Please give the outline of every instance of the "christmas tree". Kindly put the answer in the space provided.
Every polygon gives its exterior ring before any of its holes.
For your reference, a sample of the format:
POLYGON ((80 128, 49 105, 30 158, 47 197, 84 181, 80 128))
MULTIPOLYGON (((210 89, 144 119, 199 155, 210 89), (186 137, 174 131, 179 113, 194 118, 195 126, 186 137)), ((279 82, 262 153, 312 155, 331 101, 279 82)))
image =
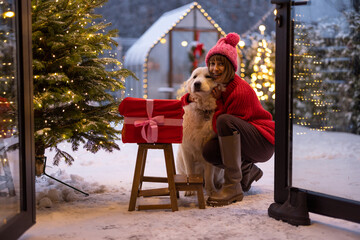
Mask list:
POLYGON ((360 114, 359 73, 359 59, 358 55, 359 51, 359 14, 354 11, 344 11, 342 15, 336 18, 332 17, 321 23, 309 23, 304 15, 299 15, 295 18, 294 27, 295 30, 293 62, 294 82, 293 92, 294 106, 294 117, 297 124, 310 127, 311 130, 321 131, 325 131, 329 130, 351 132, 356 134, 360 133, 360 114))
POLYGON ((324 54, 324 62, 323 66, 324 78, 328 83, 329 97, 333 103, 333 107, 327 111, 327 117, 331 123, 335 126, 336 130, 350 132, 356 134, 360 134, 360 84, 359 80, 360 74, 360 60, 359 56, 360 48, 360 14, 353 10, 343 11, 343 16, 331 20, 329 24, 325 26, 319 26, 318 32, 331 28, 334 34, 332 40, 322 41, 321 47, 326 47, 327 50, 324 54))
POLYGON ((253 88, 257 95, 264 108, 268 111, 274 116, 275 112, 275 45, 274 36, 270 36, 265 34, 265 25, 260 25, 259 27, 261 34, 255 32, 247 37, 246 41, 250 43, 248 47, 245 49, 244 56, 244 63, 241 63, 241 75, 250 85, 253 88))
POLYGON ((59 144, 65 141, 71 143, 73 151, 77 151, 81 143, 87 151, 94 153, 101 149, 111 151, 120 147, 114 141, 119 139, 120 132, 111 125, 116 124, 121 120, 117 110, 118 105, 112 93, 123 88, 123 82, 126 77, 133 74, 129 71, 121 67, 121 63, 116 59, 109 57, 101 57, 104 50, 112 49, 117 43, 111 38, 116 36, 117 30, 104 30, 111 24, 94 13, 94 9, 103 5, 107 0, 32 0, 32 22, 34 94, 35 142, 35 153, 37 157, 43 157, 46 149, 55 150, 54 164, 58 164, 60 160, 64 159, 66 163, 71 164, 74 159, 71 155, 59 148, 59 144), (107 70, 106 65, 116 65, 117 69, 107 70))
POLYGON ((1 71, 0 80, 0 139, 10 137, 16 134, 17 119, 15 114, 17 110, 16 99, 17 98, 15 72, 16 66, 15 62, 16 50, 16 39, 14 29, 15 18, 14 20, 15 13, 9 9, 13 9, 13 3, 6 1, 0 1, 0 11, 3 15, 0 19, 0 67, 1 71))
POLYGON ((311 129, 309 130, 320 131, 330 130, 331 126, 329 126, 328 121, 325 116, 326 111, 331 104, 325 96, 325 86, 322 74, 320 71, 322 62, 321 60, 322 50, 317 47, 320 40, 319 36, 316 35, 315 26, 304 21, 306 18, 300 15, 297 15, 293 22, 294 32, 294 38, 293 53, 291 54, 293 65, 293 85, 292 89, 293 99, 293 112, 292 117, 294 122, 298 125, 309 127, 311 129))
POLYGON ((360 72, 360 16, 359 11, 349 11, 344 13, 346 18, 349 25, 349 32, 346 36, 342 34, 342 41, 346 47, 342 53, 346 57, 350 59, 349 69, 346 73, 347 82, 341 85, 341 92, 346 96, 345 100, 348 107, 345 116, 347 116, 349 129, 347 131, 360 135, 360 72))

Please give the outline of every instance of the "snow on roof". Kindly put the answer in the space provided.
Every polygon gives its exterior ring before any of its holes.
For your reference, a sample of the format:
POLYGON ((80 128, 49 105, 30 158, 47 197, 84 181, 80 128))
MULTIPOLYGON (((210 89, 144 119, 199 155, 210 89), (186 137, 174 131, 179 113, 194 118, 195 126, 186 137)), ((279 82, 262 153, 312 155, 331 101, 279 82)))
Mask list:
POLYGON ((140 37, 129 49, 126 53, 125 58, 125 67, 143 64, 148 53, 152 46, 156 44, 160 37, 164 36, 173 28, 177 21, 188 12, 187 11, 198 4, 194 2, 164 13, 164 14, 140 37))

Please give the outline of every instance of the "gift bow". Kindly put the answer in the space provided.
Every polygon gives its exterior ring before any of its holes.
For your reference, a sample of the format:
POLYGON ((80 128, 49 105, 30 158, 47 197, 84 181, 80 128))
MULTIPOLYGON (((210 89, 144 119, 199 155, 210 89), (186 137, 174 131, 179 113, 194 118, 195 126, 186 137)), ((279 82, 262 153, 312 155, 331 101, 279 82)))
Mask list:
POLYGON ((144 139, 149 143, 153 143, 157 141, 158 137, 158 125, 160 125, 164 124, 164 115, 156 116, 157 117, 152 117, 154 102, 152 99, 147 99, 146 102, 146 107, 148 119, 146 120, 138 120, 134 122, 134 127, 138 127, 142 126, 141 134, 144 139), (148 126, 147 130, 147 134, 146 131, 146 126, 148 126))
POLYGON ((164 117, 163 115, 161 116, 151 117, 150 116, 148 120, 141 121, 143 120, 137 121, 135 121, 134 124, 135 127, 138 127, 142 126, 141 134, 144 139, 149 143, 153 143, 157 141, 158 137, 158 125, 160 125, 164 124, 164 117), (147 134, 145 129, 148 124, 147 132, 147 134))

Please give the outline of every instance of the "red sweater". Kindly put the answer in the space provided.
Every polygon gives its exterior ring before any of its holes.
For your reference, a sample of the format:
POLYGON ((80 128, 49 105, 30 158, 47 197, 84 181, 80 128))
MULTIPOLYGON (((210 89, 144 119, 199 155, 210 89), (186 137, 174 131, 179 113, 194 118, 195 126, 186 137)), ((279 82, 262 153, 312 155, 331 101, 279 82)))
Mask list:
MULTIPOLYGON (((219 115, 224 114, 230 114, 246 121, 253 125, 271 144, 275 145, 275 123, 272 119, 272 115, 267 111, 263 108, 255 92, 248 83, 237 75, 236 74, 234 80, 229 83, 226 88, 225 92, 222 92, 222 97, 217 100, 217 107, 214 114, 212 121, 214 131, 217 132, 216 127, 216 120, 219 115)), ((181 99, 184 105, 188 104, 188 93, 181 99)))

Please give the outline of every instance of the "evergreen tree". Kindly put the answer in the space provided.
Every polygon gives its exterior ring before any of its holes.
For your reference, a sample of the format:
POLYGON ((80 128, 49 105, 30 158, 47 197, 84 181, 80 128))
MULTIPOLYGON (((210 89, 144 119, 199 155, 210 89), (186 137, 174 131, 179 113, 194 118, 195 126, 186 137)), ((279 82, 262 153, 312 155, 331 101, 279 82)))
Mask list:
MULTIPOLYGON (((325 103, 319 116, 322 117, 317 119, 319 123, 322 123, 324 130, 344 131, 348 131, 348 124, 344 117, 345 117, 346 107, 343 100, 344 96, 344 92, 341 91, 341 86, 348 81, 346 74, 349 70, 349 58, 343 54, 344 50, 346 47, 340 37, 338 36, 349 35, 343 31, 348 28, 348 24, 343 17, 325 19, 326 23, 314 24, 308 30, 310 38, 312 41, 312 47, 313 51, 317 57, 313 64, 318 63, 317 70, 318 88, 316 89, 320 100, 325 103), (325 129, 325 122, 327 126, 325 129)), ((311 68, 310 63, 308 68, 311 68)))
POLYGON ((359 56, 360 24, 358 12, 352 10, 350 11, 342 11, 343 15, 336 18, 332 17, 319 22, 311 23, 302 21, 300 16, 295 18, 294 27, 295 29, 293 62, 295 67, 293 69, 294 74, 293 91, 294 101, 293 110, 296 123, 301 125, 308 126, 313 130, 322 131, 332 130, 350 132, 360 135, 360 109, 359 56))
MULTIPOLYGON (((344 73, 346 81, 339 86, 339 91, 341 96, 344 96, 339 100, 343 106, 343 112, 342 114, 346 117, 345 121, 348 127, 346 130, 352 133, 356 134, 360 134, 360 63, 360 16, 359 12, 353 10, 351 11, 344 12, 344 14, 348 24, 348 30, 347 34, 340 33, 338 38, 342 45, 346 46, 341 53, 340 57, 350 60, 343 66, 347 71, 344 73)), ((345 122, 339 124, 343 125, 345 122)))
POLYGON ((322 69, 321 61, 324 51, 322 47, 324 39, 316 33, 316 26, 310 23, 304 21, 303 17, 299 16, 295 18, 293 23, 294 31, 294 40, 292 57, 293 69, 293 85, 292 87, 293 103, 292 109, 293 113, 292 117, 297 125, 309 127, 311 130, 322 131, 328 130, 332 127, 329 126, 328 120, 325 116, 327 111, 332 104, 326 95, 328 84, 323 81, 324 77, 324 72, 320 70, 322 69))
POLYGON ((45 149, 55 149, 54 164, 58 164, 61 159, 65 159, 66 163, 71 164, 74 160, 72 156, 58 147, 60 143, 65 141, 72 143, 72 150, 76 151, 82 143, 85 149, 93 153, 101 149, 111 151, 120 147, 114 141, 119 139, 120 131, 114 128, 110 123, 118 123, 121 119, 117 111, 118 103, 110 92, 118 91, 123 88, 123 80, 133 73, 121 67, 121 63, 117 59, 101 57, 104 50, 112 49, 117 43, 111 39, 116 36, 117 30, 105 31, 110 24, 101 19, 101 15, 94 14, 94 9, 103 5, 107 0, 32 0, 32 22, 34 94, 35 142, 35 156, 42 157, 45 153, 45 149), (114 64, 119 67, 114 70, 106 70, 107 64, 114 64))
POLYGON ((275 116, 275 37, 273 36, 261 34, 255 32, 247 37, 246 41, 250 43, 248 47, 244 51, 244 63, 241 67, 241 76, 249 83, 256 93, 260 101, 265 109, 275 116))
POLYGON ((16 50, 16 41, 14 29, 14 22, 15 24, 14 13, 9 9, 13 9, 13 3, 8 1, 2 1, 0 4, 0 10, 1 14, 0 23, 0 89, 0 139, 3 138, 10 137, 14 134, 16 134, 17 117, 16 113, 17 107, 17 101, 15 72, 16 66, 15 62, 16 50))
MULTIPOLYGON (((303 93, 305 101, 302 106, 306 108, 306 112, 314 112, 311 120, 311 124, 316 127, 320 127, 324 130, 330 130, 350 132, 360 135, 360 95, 359 91, 360 87, 359 78, 359 32, 360 28, 359 19, 359 13, 353 10, 344 11, 342 15, 336 18, 326 19, 326 24, 322 23, 312 25, 306 24, 302 31, 300 39, 311 42, 311 46, 306 48, 311 49, 310 54, 317 57, 308 59, 308 64, 297 69, 306 69, 313 74, 308 78, 312 81, 303 82, 302 88, 306 89, 303 93), (310 106, 315 106, 311 111, 310 106), (306 92, 311 93, 305 96, 306 92)), ((298 81, 298 86, 302 83, 298 81)))

